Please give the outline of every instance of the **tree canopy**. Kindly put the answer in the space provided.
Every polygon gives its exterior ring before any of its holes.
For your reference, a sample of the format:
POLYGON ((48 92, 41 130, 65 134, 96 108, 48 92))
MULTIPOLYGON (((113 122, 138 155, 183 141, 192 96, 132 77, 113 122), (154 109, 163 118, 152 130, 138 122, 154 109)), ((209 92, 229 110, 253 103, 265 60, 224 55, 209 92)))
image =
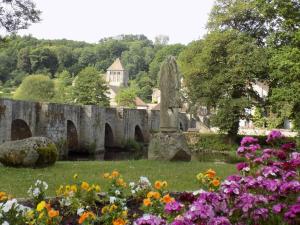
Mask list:
POLYGON ((26 29, 31 23, 35 23, 39 21, 40 21, 40 17, 41 11, 37 10, 35 5, 33 1, 29 0, 0 0, 0 30, 4 30, 8 32, 15 32, 21 29, 26 29))

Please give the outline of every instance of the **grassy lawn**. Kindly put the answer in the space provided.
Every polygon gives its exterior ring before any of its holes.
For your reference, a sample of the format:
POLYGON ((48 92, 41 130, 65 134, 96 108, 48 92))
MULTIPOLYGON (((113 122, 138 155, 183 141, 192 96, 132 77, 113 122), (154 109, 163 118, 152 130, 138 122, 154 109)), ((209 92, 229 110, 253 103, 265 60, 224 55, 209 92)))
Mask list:
POLYGON ((153 182, 158 179, 168 181, 169 189, 173 191, 195 190, 198 189, 197 183, 195 177, 198 172, 204 171, 210 168, 216 170, 218 176, 222 178, 235 172, 235 168, 234 164, 225 164, 206 162, 165 162, 141 160, 139 161, 106 161, 58 162, 53 166, 48 168, 38 169, 8 168, 0 165, 0 191, 4 191, 9 193, 16 197, 27 197, 27 189, 38 179, 46 181, 49 185, 49 189, 46 195, 53 196, 57 187, 62 184, 65 185, 71 183, 73 180, 73 176, 76 172, 79 176, 79 180, 100 184, 103 191, 107 190, 108 186, 106 181, 102 177, 103 172, 110 172, 115 169, 121 172, 126 181, 137 181, 140 176, 146 176, 153 182))

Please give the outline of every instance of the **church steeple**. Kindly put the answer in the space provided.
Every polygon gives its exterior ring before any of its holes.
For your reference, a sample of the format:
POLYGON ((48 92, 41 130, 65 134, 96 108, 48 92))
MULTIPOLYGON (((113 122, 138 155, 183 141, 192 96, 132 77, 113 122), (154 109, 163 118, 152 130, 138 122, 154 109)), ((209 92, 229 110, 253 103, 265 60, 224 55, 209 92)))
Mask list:
POLYGON ((120 59, 118 57, 108 69, 107 68, 106 80, 110 86, 122 86, 127 87, 128 85, 128 80, 129 78, 128 73, 122 64, 120 59))

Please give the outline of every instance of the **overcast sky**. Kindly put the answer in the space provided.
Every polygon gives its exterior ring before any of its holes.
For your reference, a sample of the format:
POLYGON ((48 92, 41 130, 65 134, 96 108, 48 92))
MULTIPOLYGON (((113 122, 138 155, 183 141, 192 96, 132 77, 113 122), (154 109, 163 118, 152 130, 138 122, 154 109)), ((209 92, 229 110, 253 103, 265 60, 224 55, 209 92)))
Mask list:
POLYGON ((121 34, 143 34, 153 40, 155 36, 161 34, 170 36, 170 43, 181 43, 186 44, 201 37, 205 34, 205 27, 209 13, 212 7, 214 0, 34 0, 37 6, 42 12, 42 22, 32 25, 29 29, 19 32, 19 34, 32 34, 34 37, 48 39, 59 39, 63 38, 91 42, 97 42, 104 37, 115 36, 121 34))

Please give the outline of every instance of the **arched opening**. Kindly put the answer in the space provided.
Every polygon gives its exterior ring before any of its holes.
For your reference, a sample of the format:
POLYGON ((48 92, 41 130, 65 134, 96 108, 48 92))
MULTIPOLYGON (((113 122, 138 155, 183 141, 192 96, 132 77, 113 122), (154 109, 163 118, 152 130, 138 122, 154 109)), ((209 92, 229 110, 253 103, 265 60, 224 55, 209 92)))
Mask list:
POLYGON ((144 138, 141 130, 139 126, 137 125, 135 128, 134 138, 135 140, 136 141, 140 143, 143 143, 144 142, 144 138))
POLYGON ((179 129, 182 131, 184 131, 184 127, 181 121, 179 124, 179 129))
POLYGON ((111 126, 107 123, 105 125, 105 149, 110 148, 114 147, 113 146, 114 140, 112 129, 111 126))
POLYGON ((114 139, 113 132, 111 127, 107 122, 105 125, 105 132, 104 143, 105 149, 104 160, 113 160, 115 157, 116 152, 118 152, 118 148, 115 148, 114 145, 114 139))
POLYGON ((25 121, 20 119, 17 119, 12 121, 11 130, 11 140, 13 141, 15 140, 19 140, 27 138, 32 137, 32 132, 31 134, 30 128, 25 121))
POLYGON ((70 158, 71 160, 74 156, 76 159, 79 151, 79 144, 77 130, 74 124, 71 120, 67 120, 67 145, 68 155, 70 158))

